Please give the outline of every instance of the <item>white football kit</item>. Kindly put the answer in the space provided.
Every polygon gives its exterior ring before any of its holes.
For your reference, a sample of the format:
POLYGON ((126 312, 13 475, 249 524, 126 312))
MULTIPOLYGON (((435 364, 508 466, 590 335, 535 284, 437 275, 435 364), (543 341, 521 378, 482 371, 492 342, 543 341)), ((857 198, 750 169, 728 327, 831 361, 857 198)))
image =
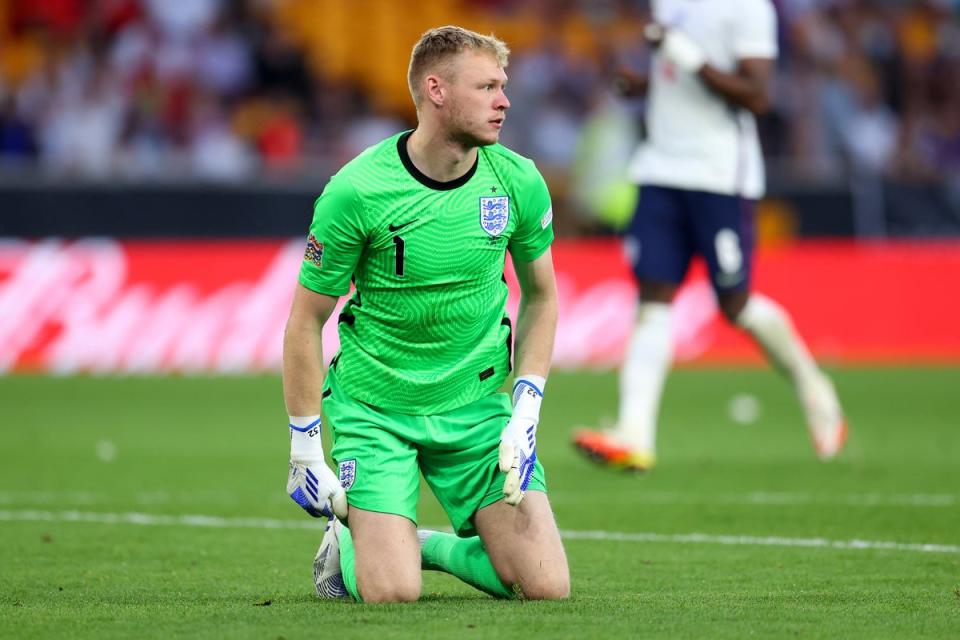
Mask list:
POLYGON ((620 375, 620 404, 617 425, 609 432, 586 429, 577 433, 573 443, 592 459, 610 467, 649 472, 656 464, 657 419, 664 382, 673 358, 672 290, 646 296, 645 284, 682 285, 692 259, 698 255, 706 262, 712 284, 734 323, 754 339, 778 370, 784 372, 798 394, 817 455, 824 461, 836 457, 848 437, 846 423, 833 383, 822 373, 794 327, 788 313, 775 301, 749 290, 753 245, 753 203, 763 195, 765 186, 761 151, 754 116, 711 90, 697 74, 705 62, 721 72, 732 73, 743 59, 773 59, 777 57, 776 16, 770 0, 653 0, 654 22, 668 29, 652 62, 647 113, 647 138, 640 146, 629 168, 632 178, 641 185, 638 207, 624 238, 641 294, 636 323, 620 375), (747 294, 742 308, 734 307, 747 294))
MULTIPOLYGON (((754 117, 748 110, 733 105, 709 89, 700 78, 677 67, 659 54, 655 54, 651 71, 647 117, 647 139, 640 145, 629 167, 630 177, 639 184, 705 191, 758 199, 764 194, 765 182, 762 155, 754 117)), ((778 53, 775 10, 769 0, 653 0, 653 15, 656 22, 689 36, 703 51, 709 64, 721 71, 733 72, 742 58, 775 59, 778 53)))

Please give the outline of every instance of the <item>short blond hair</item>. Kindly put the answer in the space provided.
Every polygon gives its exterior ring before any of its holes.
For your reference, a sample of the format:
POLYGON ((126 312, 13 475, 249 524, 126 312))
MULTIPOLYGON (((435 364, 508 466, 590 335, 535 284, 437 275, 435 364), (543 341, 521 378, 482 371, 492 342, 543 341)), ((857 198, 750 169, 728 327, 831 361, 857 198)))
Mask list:
POLYGON ((413 48, 408 71, 408 83, 415 104, 418 108, 423 97, 420 84, 427 73, 438 66, 443 66, 445 71, 449 72, 449 59, 468 49, 488 53, 495 57, 501 69, 507 67, 510 50, 504 42, 492 35, 488 36, 455 26, 443 26, 426 31, 413 48))

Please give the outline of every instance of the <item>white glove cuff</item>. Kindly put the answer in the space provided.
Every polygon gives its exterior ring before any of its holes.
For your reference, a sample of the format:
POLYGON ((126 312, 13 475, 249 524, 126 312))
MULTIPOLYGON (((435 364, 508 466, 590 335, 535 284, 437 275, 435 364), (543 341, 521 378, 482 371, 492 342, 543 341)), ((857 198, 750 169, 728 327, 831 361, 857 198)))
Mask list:
POLYGON ((513 396, 514 416, 529 418, 538 421, 546 379, 542 376, 532 375, 521 375, 516 378, 513 390, 513 396))
POLYGON ((291 444, 291 461, 309 461, 324 460, 324 455, 321 436, 321 420, 319 415, 312 416, 289 416, 289 425, 291 444))

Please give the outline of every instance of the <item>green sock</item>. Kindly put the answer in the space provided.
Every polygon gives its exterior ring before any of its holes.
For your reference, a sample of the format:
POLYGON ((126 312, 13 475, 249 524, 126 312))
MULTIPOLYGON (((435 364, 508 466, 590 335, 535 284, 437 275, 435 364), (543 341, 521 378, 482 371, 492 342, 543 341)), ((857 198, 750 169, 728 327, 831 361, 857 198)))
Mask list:
POLYGON ((423 569, 440 571, 451 574, 474 587, 497 598, 515 598, 513 590, 501 582, 479 537, 460 538, 454 535, 440 532, 427 532, 422 530, 418 532, 423 540, 421 550, 423 569))
POLYGON ((345 526, 341 528, 339 540, 340 544, 340 566, 346 588, 350 595, 358 602, 362 602, 358 589, 355 566, 355 551, 350 530, 345 526))

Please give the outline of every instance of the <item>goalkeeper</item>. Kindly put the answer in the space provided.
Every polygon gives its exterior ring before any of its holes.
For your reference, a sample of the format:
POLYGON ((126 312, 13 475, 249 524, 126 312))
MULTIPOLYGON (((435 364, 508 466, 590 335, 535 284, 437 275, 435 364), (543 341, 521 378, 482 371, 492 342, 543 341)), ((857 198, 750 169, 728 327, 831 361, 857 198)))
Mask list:
POLYGON ((413 49, 407 76, 418 114, 418 127, 375 144, 339 170, 318 198, 284 340, 283 386, 291 434, 291 464, 287 491, 310 515, 330 518, 313 567, 320 597, 350 597, 367 602, 415 601, 421 593, 421 569, 443 570, 496 597, 563 598, 569 594, 569 567, 547 497, 544 470, 536 454, 536 434, 555 333, 557 302, 550 246, 553 239, 551 202, 543 179, 532 162, 496 144, 510 103, 504 92, 508 51, 502 41, 452 26, 427 31, 413 49), (416 530, 420 472, 449 517, 455 534, 416 530), (506 310, 508 290, 503 275, 506 253, 510 252, 521 289, 513 396, 497 392, 512 370, 513 327, 506 310), (341 348, 323 375, 321 329, 341 297, 349 293, 352 278, 356 288, 337 318, 341 348), (326 466, 320 440, 323 425, 330 429, 337 475, 326 466))

